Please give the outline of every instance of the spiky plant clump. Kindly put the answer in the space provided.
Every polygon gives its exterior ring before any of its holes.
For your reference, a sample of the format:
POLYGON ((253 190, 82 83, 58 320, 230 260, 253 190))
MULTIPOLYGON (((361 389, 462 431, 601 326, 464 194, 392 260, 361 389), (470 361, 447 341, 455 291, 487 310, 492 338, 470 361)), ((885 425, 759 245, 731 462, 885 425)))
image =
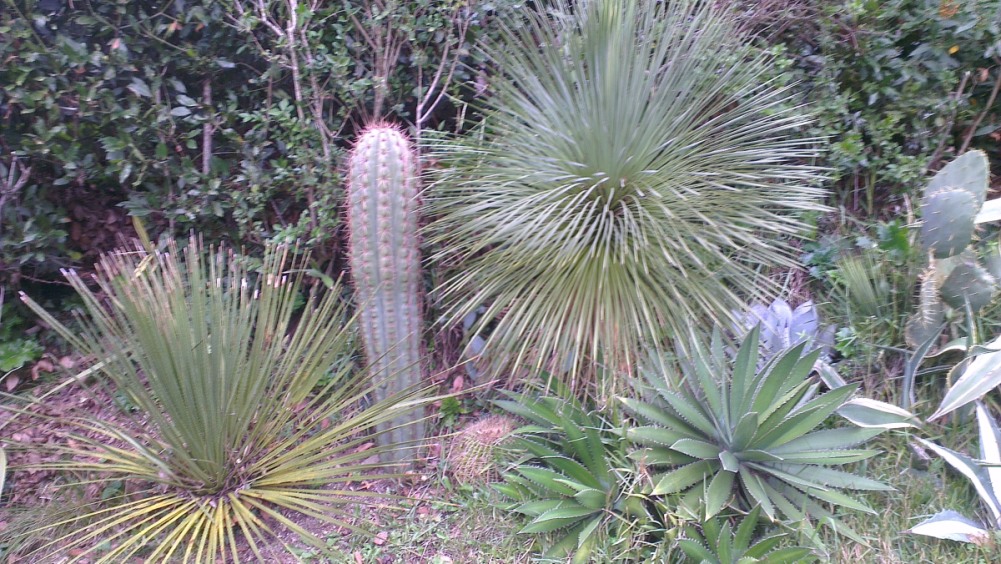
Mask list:
POLYGON ((268 247, 259 272, 228 250, 205 248, 194 238, 182 252, 173 244, 168 252, 122 251, 103 256, 93 282, 67 271, 67 278, 83 300, 88 316, 80 319, 80 329, 65 326, 24 294, 22 299, 84 357, 94 359, 95 386, 104 386, 106 395, 120 394, 138 409, 121 413, 128 423, 72 417, 60 422, 71 429, 66 441, 49 446, 59 454, 34 467, 65 472, 72 485, 126 483, 125 493, 110 500, 90 500, 82 512, 50 525, 46 542, 27 558, 43 562, 58 550, 73 562, 129 562, 140 557, 147 562, 234 562, 249 551, 262 562, 261 543, 283 539, 287 530, 323 552, 327 544, 296 524, 296 514, 352 530, 362 529, 344 514, 357 498, 388 496, 352 488, 363 480, 398 477, 394 466, 366 461, 392 447, 380 445, 368 450, 369 432, 392 418, 402 402, 415 403, 413 394, 394 397, 360 408, 371 388, 369 375, 342 361, 352 355, 352 323, 344 314, 338 289, 309 293, 303 308, 301 288, 308 259, 285 247, 268 247))
POLYGON ((718 517, 708 520, 698 528, 692 526, 686 527, 685 537, 676 541, 684 553, 693 562, 704 564, 785 564, 814 562, 818 560, 809 549, 801 547, 777 547, 786 534, 781 532, 754 539, 754 533, 759 523, 760 507, 755 507, 751 512, 740 518, 740 522, 735 531, 729 519, 722 523, 718 517))
POLYGON ((817 169, 808 165, 817 142, 799 136, 810 117, 792 101, 792 92, 769 79, 774 70, 770 57, 754 49, 732 15, 716 2, 635 0, 584 1, 554 0, 506 25, 500 43, 487 45, 483 52, 501 72, 490 81, 491 94, 482 135, 430 143, 431 155, 443 165, 435 170, 429 240, 441 248, 434 260, 458 266, 459 272, 439 289, 455 321, 485 304, 478 328, 492 327, 486 351, 507 362, 494 367, 499 370, 530 361, 562 372, 567 365, 574 385, 600 362, 615 372, 632 364, 642 346, 667 334, 685 334, 691 319, 733 321, 729 312, 746 310, 745 300, 769 302, 777 288, 761 273, 769 267, 798 265, 790 241, 807 233, 801 213, 823 209, 817 169))
POLYGON ((844 386, 816 396, 818 384, 809 376, 819 351, 803 355, 805 343, 779 354, 758 370, 759 328, 753 329, 745 338, 731 367, 718 332, 708 349, 696 339, 687 357, 678 363, 681 369, 656 354, 644 369, 647 382, 655 392, 648 401, 620 397, 622 404, 645 425, 625 429, 627 437, 645 447, 631 456, 660 471, 654 478, 653 495, 682 494, 680 507, 699 520, 710 519, 727 507, 745 511, 758 504, 771 520, 782 518, 797 523, 815 519, 860 542, 860 537, 841 523, 825 504, 874 513, 870 507, 840 490, 892 490, 880 482, 833 468, 872 457, 878 452, 854 447, 880 433, 882 429, 854 428, 816 429, 852 396, 857 386, 844 386))
POLYGON ((493 481, 498 477, 497 466, 499 452, 509 440, 517 425, 515 418, 499 415, 493 415, 481 419, 471 424, 458 433, 451 441, 447 457, 448 467, 452 474, 459 483, 477 485, 493 481))
MULTIPOLYGON (((397 127, 378 123, 369 127, 360 135, 350 154, 347 183, 349 238, 349 259, 359 311, 359 320, 365 353, 373 375, 378 381, 376 396, 379 401, 422 384, 421 343, 422 339, 421 276, 417 227, 417 202, 418 194, 415 155, 408 139, 397 127)), ((386 444, 420 441, 424 436, 423 412, 409 409, 380 427, 380 439, 386 444)), ((396 461, 404 460, 405 452, 394 450, 396 461)))
POLYGON ((503 475, 504 483, 494 485, 495 489, 516 502, 512 510, 532 519, 519 533, 537 535, 544 546, 543 559, 566 559, 574 563, 598 561, 629 561, 645 536, 660 528, 657 516, 646 507, 645 496, 639 493, 643 477, 626 458, 628 445, 621 432, 599 412, 585 407, 563 386, 556 382, 550 386, 553 395, 538 397, 509 395, 513 399, 497 402, 500 407, 528 421, 528 425, 518 430, 513 447, 526 453, 503 475))

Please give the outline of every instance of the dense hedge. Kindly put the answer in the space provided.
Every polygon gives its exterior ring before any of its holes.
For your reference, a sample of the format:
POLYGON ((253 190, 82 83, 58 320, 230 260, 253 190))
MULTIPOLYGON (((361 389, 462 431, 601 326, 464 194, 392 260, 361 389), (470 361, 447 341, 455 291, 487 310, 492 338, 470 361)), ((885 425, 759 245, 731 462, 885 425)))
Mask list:
POLYGON ((496 10, 514 3, 413 0, 402 2, 275 0, 164 0, 116 1, 0 0, 0 162, 4 191, 0 216, 0 283, 16 286, 20 279, 51 279, 58 267, 84 264, 132 232, 128 214, 142 217, 152 232, 180 234, 196 228, 211 239, 230 239, 252 247, 272 238, 299 238, 315 249, 318 264, 329 265, 338 244, 341 154, 356 128, 366 120, 381 117, 424 127, 446 127, 457 106, 450 99, 474 98, 476 61, 470 46, 488 25, 496 10), (448 83, 448 93, 436 106, 437 93, 448 83))
MULTIPOLYGON (((465 0, 137 0, 0 0, 0 283, 16 287, 22 279, 52 280, 58 267, 84 265, 132 231, 128 214, 142 217, 153 233, 177 235, 196 228, 211 239, 229 239, 251 247, 273 238, 299 238, 315 249, 319 267, 337 269, 341 157, 357 126, 376 115, 426 128, 454 128, 452 121, 486 86, 471 45, 492 28, 495 12, 522 8, 516 0, 479 1, 465 0), (448 82, 448 95, 435 104, 437 90, 448 82)), ((1001 0, 965 3, 942 0, 814 0, 749 2, 729 0, 760 26, 771 47, 784 52, 801 81, 804 97, 820 107, 820 132, 832 140, 828 164, 835 174, 836 202, 876 215, 878 203, 911 190, 927 168, 967 145, 998 146, 999 102, 991 97, 1001 75, 1001 0)))

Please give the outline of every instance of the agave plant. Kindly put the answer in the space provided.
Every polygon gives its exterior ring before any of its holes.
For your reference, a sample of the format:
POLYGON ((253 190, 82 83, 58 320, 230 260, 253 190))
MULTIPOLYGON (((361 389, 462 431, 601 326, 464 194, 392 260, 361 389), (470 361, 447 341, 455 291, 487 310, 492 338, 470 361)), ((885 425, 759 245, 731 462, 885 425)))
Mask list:
POLYGON ((124 562, 140 556, 146 561, 239 561, 241 552, 261 558, 262 543, 286 544, 281 536, 288 530, 323 552, 326 545, 296 523, 295 513, 356 531, 358 527, 343 516, 355 499, 381 494, 351 488, 360 481, 395 475, 392 467, 372 463, 370 457, 388 447, 367 448, 373 439, 365 433, 391 418, 409 396, 397 396, 361 409, 372 382, 344 361, 353 351, 351 324, 340 307, 339 290, 310 294, 301 310, 304 259, 283 246, 267 249, 259 275, 227 249, 206 249, 193 239, 183 252, 172 246, 168 252, 115 252, 102 258, 93 288, 74 271, 65 273, 83 300, 90 318, 80 318, 81 331, 68 328, 24 295, 23 300, 77 350, 98 362, 89 370, 103 375, 94 381, 139 409, 119 414, 118 422, 69 417, 60 423, 70 430, 68 440, 52 447, 62 456, 37 468, 66 472, 79 483, 126 483, 125 493, 86 504, 83 510, 39 532, 47 539, 29 557, 37 560, 57 550, 74 561, 124 562))
POLYGON ((819 384, 809 375, 820 351, 804 354, 803 343, 775 356, 758 370, 760 328, 756 327, 744 339, 731 366, 718 331, 709 347, 696 343, 688 357, 680 362, 681 377, 676 376, 676 367, 657 354, 644 369, 646 379, 656 395, 648 400, 619 398, 627 410, 647 425, 626 429, 626 436, 645 447, 630 455, 661 471, 654 478, 653 495, 683 494, 681 505, 701 520, 712 518, 728 506, 744 511, 756 505, 772 520, 782 517, 792 522, 819 520, 856 539, 860 537, 843 525, 825 504, 874 513, 870 507, 840 490, 892 490, 882 483, 832 467, 868 459, 878 451, 854 447, 882 432, 882 428, 844 428, 816 429, 855 393, 856 385, 847 385, 816 396, 819 384))
POLYGON ((505 482, 493 487, 516 503, 511 510, 531 517, 531 521, 519 532, 526 534, 552 533, 543 558, 570 558, 574 562, 592 562, 600 548, 618 543, 623 545, 617 559, 632 547, 630 540, 646 533, 654 522, 642 495, 634 492, 638 480, 626 456, 626 443, 623 436, 597 412, 585 410, 581 404, 556 384, 557 396, 524 397, 496 402, 500 407, 527 420, 530 424, 516 432, 517 439, 511 448, 523 450, 527 454, 504 475, 505 482))
POLYGON ((778 533, 755 539, 753 535, 759 521, 760 507, 756 506, 750 513, 742 517, 735 531, 729 520, 722 523, 717 516, 702 524, 701 530, 691 526, 686 528, 685 536, 676 542, 688 558, 701 564, 788 564, 802 562, 814 562, 818 560, 809 549, 801 547, 777 547, 787 533, 778 533))
POLYGON ((457 267, 458 274, 437 289, 456 322, 485 305, 476 330, 492 327, 485 350, 499 369, 529 362, 561 371, 569 365, 569 383, 578 385, 598 362, 615 371, 631 366, 642 347, 667 333, 683 336, 691 319, 732 321, 730 311, 745 309, 745 299, 767 302, 777 289, 762 273, 762 267, 795 265, 798 260, 789 242, 806 233, 800 212, 822 209, 817 169, 807 165, 814 153, 815 140, 798 137, 809 118, 787 90, 768 78, 775 71, 768 55, 754 49, 731 13, 718 2, 637 0, 580 1, 552 0, 502 29, 499 42, 485 46, 483 53, 501 72, 492 78, 483 135, 426 141, 430 156, 443 166, 431 168, 429 241, 441 249, 433 259, 457 267))

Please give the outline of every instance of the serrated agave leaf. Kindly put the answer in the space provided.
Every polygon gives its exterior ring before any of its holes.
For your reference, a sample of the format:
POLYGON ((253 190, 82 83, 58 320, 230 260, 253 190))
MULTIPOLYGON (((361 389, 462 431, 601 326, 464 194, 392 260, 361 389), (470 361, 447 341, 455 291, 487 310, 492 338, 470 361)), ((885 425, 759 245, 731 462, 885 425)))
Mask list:
POLYGON ((766 462, 772 461, 784 463, 802 463, 822 465, 841 465, 866 460, 882 452, 874 449, 845 449, 843 450, 828 450, 802 451, 783 454, 780 457, 774 454, 763 451, 746 451, 742 454, 745 461, 766 462))
POLYGON ((813 490, 809 490, 809 495, 835 505, 851 509, 876 516, 877 512, 867 504, 841 492, 833 490, 823 490, 819 491, 813 490))
POLYGON ((550 511, 563 507, 568 503, 563 499, 552 500, 554 499, 547 499, 545 500, 536 500, 523 503, 513 508, 512 511, 526 515, 536 517, 550 511))
POLYGON ((572 496, 576 493, 576 490, 560 482, 561 479, 565 479, 564 475, 546 468, 531 466, 521 466, 516 469, 519 473, 531 482, 561 495, 572 496))
POLYGON ((684 490, 701 481, 711 474, 715 465, 713 461, 703 460, 698 461, 654 477, 656 484, 651 495, 661 495, 679 492, 684 490))
POLYGON ((740 347, 732 369, 730 384, 731 393, 728 417, 728 421, 736 421, 744 414, 744 406, 748 404, 755 383, 759 346, 759 337, 761 325, 759 324, 752 329, 744 339, 740 347))
MULTIPOLYGON (((934 420, 977 400, 996 387, 1001 383, 1001 352, 992 352, 976 356, 963 373, 948 390, 939 407, 929 420, 934 420)), ((1001 345, 1001 336, 987 345, 994 350, 1001 345)))
POLYGON ((833 390, 815 398, 798 408, 795 412, 783 420, 765 435, 756 438, 754 447, 771 449, 808 433, 833 413, 856 391, 858 385, 851 385, 833 390))
POLYGON ((693 458, 665 447, 661 448, 653 447, 655 448, 642 448, 629 453, 628 458, 646 465, 670 465, 672 466, 686 464, 696 461, 693 458))
POLYGON ((556 456, 548 456, 540 457, 546 464, 555 468, 585 487, 596 488, 602 488, 601 482, 586 468, 577 461, 562 455, 556 456))
POLYGON ((606 506, 607 502, 607 496, 606 492, 599 490, 590 488, 581 490, 573 496, 581 505, 590 509, 597 510, 606 506))
POLYGON ((902 532, 943 539, 982 545, 990 542, 991 532, 981 524, 969 519, 953 510, 945 510, 934 515, 911 528, 902 532))
POLYGON ((979 224, 997 221, 1001 221, 1001 198, 986 201, 980 211, 976 216, 974 220, 975 224, 979 224))
POLYGON ((886 429, 918 427, 917 418, 910 412, 894 405, 884 402, 867 398, 856 398, 845 402, 836 412, 849 421, 860 427, 886 429))
POLYGON ((651 446, 662 446, 669 447, 679 440, 687 438, 697 438, 703 436, 696 434, 690 434, 678 432, 671 428, 666 428, 650 426, 642 426, 644 427, 626 428, 626 435, 628 439, 639 444, 651 446))
POLYGON ((690 558, 697 562, 713 562, 717 561, 715 555, 701 542, 697 540, 687 538, 683 538, 676 541, 679 548, 690 558))
POLYGON ((733 432, 730 448, 735 451, 741 451, 747 448, 751 443, 758 429, 758 415, 755 411, 750 413, 746 413, 738 419, 733 432))
POLYGON ((775 508, 769 497, 762 480, 759 476, 743 468, 738 472, 742 484, 745 490, 770 519, 774 521, 776 517, 775 512, 775 508))
POLYGON ((1001 467, 996 465, 1001 465, 1001 433, 995 419, 990 414, 982 402, 977 402, 976 409, 980 440, 980 458, 987 464, 985 468, 995 499, 1001 501, 1001 467))
POLYGON ((767 372, 756 391, 753 403, 746 411, 760 413, 762 419, 767 418, 771 412, 780 409, 787 399, 794 396, 793 391, 809 385, 807 378, 819 353, 815 351, 803 357, 800 356, 804 344, 800 344, 779 357, 767 372))
POLYGON ((691 402, 689 397, 682 396, 676 393, 669 393, 661 395, 675 411, 690 425, 705 435, 712 436, 715 432, 715 426, 713 423, 701 409, 701 404, 691 402))
POLYGON ((675 442, 670 448, 677 451, 692 457, 702 459, 713 459, 719 456, 721 449, 718 445, 711 443, 694 439, 689 439, 685 438, 675 442))
POLYGON ((735 549, 739 552, 745 552, 750 548, 752 539, 760 517, 760 505, 755 505, 751 511, 742 517, 736 531, 733 544, 735 549))
POLYGON ((737 472, 740 466, 740 462, 738 458, 728 450, 722 450, 718 457, 724 470, 731 472, 737 472))
MULTIPOLYGON (((882 482, 837 469, 817 466, 809 466, 797 472, 801 475, 806 474, 810 479, 831 487, 864 491, 896 491, 893 487, 882 482)), ((795 466, 777 465, 792 473, 796 473, 795 466)))
POLYGON ((983 467, 967 456, 916 436, 917 441, 940 456, 951 466, 971 481, 984 504, 988 506, 996 522, 1001 521, 1001 505, 995 496, 987 475, 983 467))
POLYGON ((850 448, 863 443, 882 433, 883 429, 873 428, 841 428, 837 429, 828 429, 812 432, 777 447, 769 448, 770 453, 781 456, 792 453, 837 450, 850 448))
POLYGON ((731 498, 734 480, 737 474, 729 471, 721 471, 716 474, 710 482, 706 491, 705 504, 706 504, 704 518, 710 519, 720 512, 727 504, 731 498))
POLYGON ((670 428, 679 432, 684 432, 689 436, 693 437, 698 436, 683 419, 675 416, 664 408, 656 406, 631 398, 624 398, 620 397, 619 400, 629 413, 640 418, 659 425, 670 428))
POLYGON ((839 374, 835 368, 828 363, 822 360, 818 360, 815 364, 813 368, 828 389, 833 389, 847 385, 847 381, 839 374))
POLYGON ((508 412, 526 419, 546 428, 559 425, 560 419, 556 413, 543 403, 538 401, 525 398, 520 401, 514 400, 495 400, 494 404, 508 412))
POLYGON ((521 534, 544 533, 555 531, 572 525, 584 517, 593 514, 592 510, 582 507, 576 508, 564 508, 556 509, 538 516, 518 532, 521 534))
POLYGON ((588 539, 593 538, 595 532, 598 526, 601 524, 602 519, 600 516, 595 518, 585 525, 578 535, 578 549, 584 546, 588 539))

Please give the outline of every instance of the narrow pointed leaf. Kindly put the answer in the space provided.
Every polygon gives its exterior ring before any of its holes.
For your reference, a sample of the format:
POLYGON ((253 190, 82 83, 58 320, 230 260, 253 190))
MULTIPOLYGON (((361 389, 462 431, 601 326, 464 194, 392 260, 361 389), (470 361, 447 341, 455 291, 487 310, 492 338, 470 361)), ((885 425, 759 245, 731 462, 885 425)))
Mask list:
POLYGON ((836 412, 844 418, 861 427, 888 429, 914 427, 918 426, 917 418, 908 411, 888 403, 866 398, 855 398, 844 403, 836 412))
POLYGON ((982 545, 989 543, 991 539, 991 531, 980 524, 952 510, 946 510, 932 516, 911 528, 902 532, 943 539, 982 545))

